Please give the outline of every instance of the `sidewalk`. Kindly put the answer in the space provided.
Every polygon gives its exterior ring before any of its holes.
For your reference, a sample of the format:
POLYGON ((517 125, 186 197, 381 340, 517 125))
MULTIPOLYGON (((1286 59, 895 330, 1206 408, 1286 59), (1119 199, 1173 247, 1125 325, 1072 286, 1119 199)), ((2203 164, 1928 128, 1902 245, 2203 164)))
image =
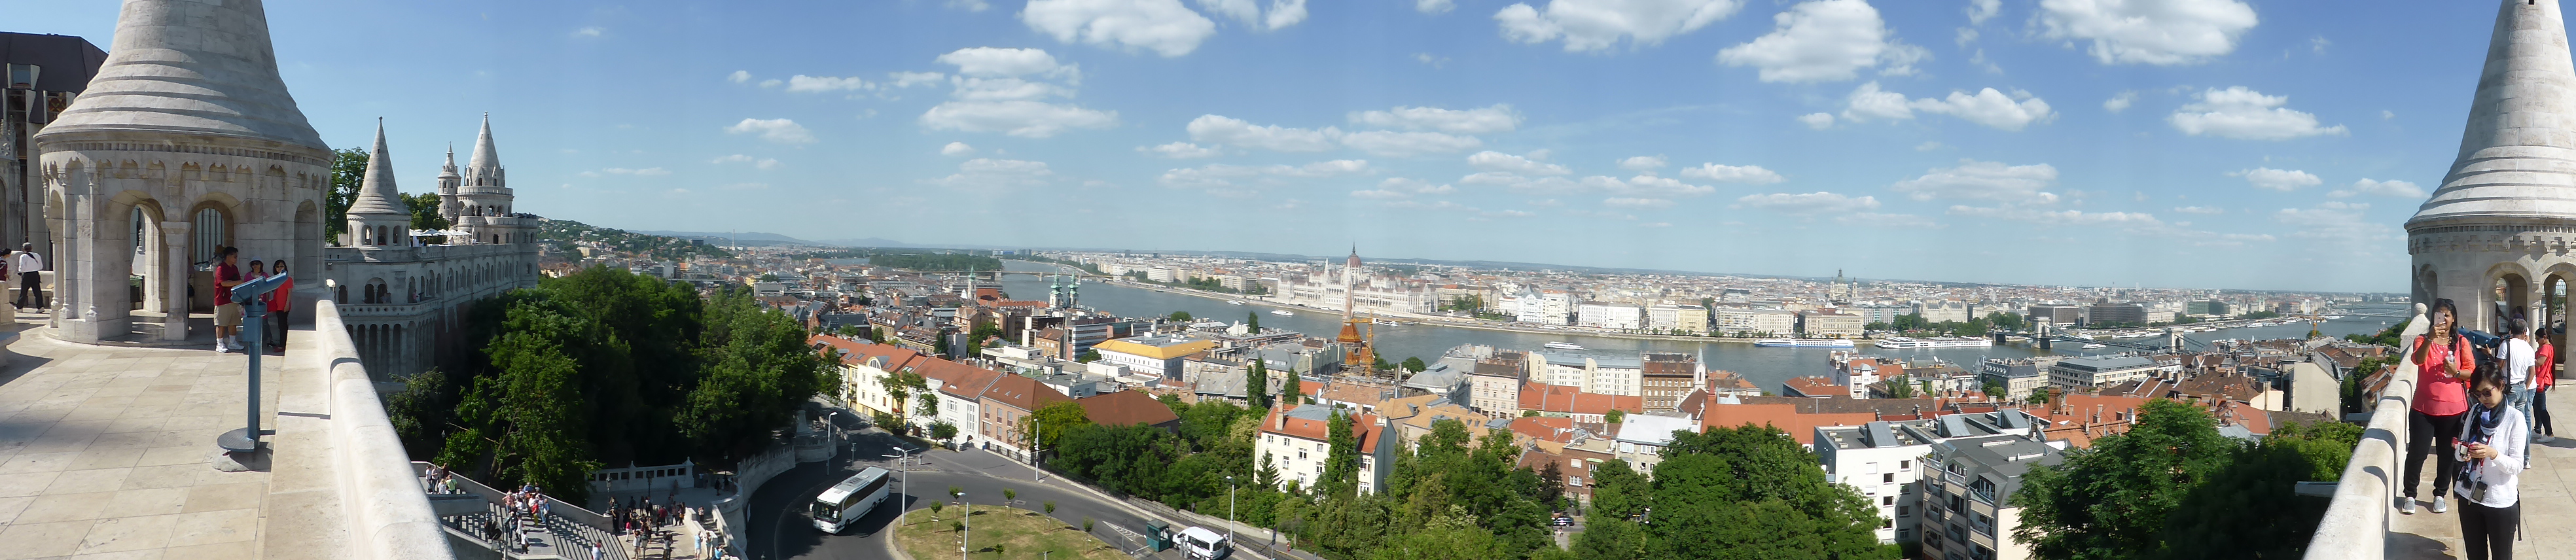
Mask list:
MULTIPOLYGON (((2517 558, 2561 557, 2576 549, 2576 526, 2565 522, 2576 517, 2576 455, 2576 420, 2576 397, 2563 397, 2573 379, 2560 379, 2560 386, 2545 393, 2559 440, 2531 444, 2532 466, 2519 476, 2523 523, 2521 540, 2513 544, 2517 558)), ((2393 559, 2444 559, 2465 556, 2458 516, 2460 509, 2455 498, 2450 513, 2433 513, 2427 504, 2421 504, 2412 516, 2392 511, 2386 557, 2393 559)), ((2430 502, 2433 472, 2439 460, 2427 456, 2418 495, 2430 502)), ((2399 495, 2403 494, 2402 470, 2399 495)))

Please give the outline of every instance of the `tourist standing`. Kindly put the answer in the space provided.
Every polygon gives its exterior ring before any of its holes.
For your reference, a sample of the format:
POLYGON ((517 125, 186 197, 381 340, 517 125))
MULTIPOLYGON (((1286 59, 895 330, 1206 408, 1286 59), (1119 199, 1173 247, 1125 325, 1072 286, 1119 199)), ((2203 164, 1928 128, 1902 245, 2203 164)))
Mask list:
MULTIPOLYGON (((2524 318, 2518 316, 2507 320, 2507 339, 2502 343, 2507 377, 2506 406, 2516 409, 2526 420, 2532 417, 2531 399, 2534 393, 2534 372, 2537 362, 2537 349, 2532 342, 2528 324, 2524 318)), ((2528 458, 2527 448, 2513 454, 2528 458)))
POLYGON ((214 268, 215 314, 215 333, 219 353, 230 352, 240 348, 240 343, 234 338, 238 333, 242 312, 242 307, 231 299, 232 288, 246 282, 237 264, 238 250, 234 247, 223 247, 219 252, 219 262, 214 268))
POLYGON ((2532 400, 2534 441, 2546 443, 2554 440, 2554 431, 2546 405, 2546 394, 2554 386, 2557 366, 2557 352, 2549 337, 2549 328, 2543 325, 2537 338, 2536 363, 2533 383, 2535 387, 2532 400))
POLYGON ((2434 301, 2429 317, 2429 331, 2414 341, 2414 361, 2419 364, 2415 394, 2409 416, 2410 440, 2404 466, 2404 493, 2398 504, 2400 512, 2411 515, 2415 512, 2423 460, 2429 455, 2438 456, 2431 507, 2435 513, 2448 512, 2447 494, 2459 465, 2456 455, 2450 452, 2468 408, 2465 381, 2475 369, 2474 357, 2465 338, 2456 334, 2456 306, 2449 298, 2434 301))
POLYGON ((15 304, 19 309, 42 308, 44 303, 40 288, 40 273, 45 267, 45 259, 36 253, 31 243, 23 243, 21 249, 11 256, 9 268, 19 273, 20 283, 20 292, 15 304))
POLYGON ((280 277, 280 282, 275 290, 264 296, 270 315, 264 326, 266 330, 265 341, 270 350, 281 353, 285 352, 294 284, 286 259, 275 260, 273 276, 280 277))
POLYGON ((2507 393, 2512 384, 2503 372, 2477 376, 2475 404, 2466 415, 2466 423, 2456 437, 2459 443, 2452 452, 2462 463, 2454 492, 2463 498, 2460 519, 2467 560, 2509 560, 2521 517, 2518 499, 2518 475, 2527 466, 2525 453, 2530 426, 2520 410, 2510 405, 2507 393))

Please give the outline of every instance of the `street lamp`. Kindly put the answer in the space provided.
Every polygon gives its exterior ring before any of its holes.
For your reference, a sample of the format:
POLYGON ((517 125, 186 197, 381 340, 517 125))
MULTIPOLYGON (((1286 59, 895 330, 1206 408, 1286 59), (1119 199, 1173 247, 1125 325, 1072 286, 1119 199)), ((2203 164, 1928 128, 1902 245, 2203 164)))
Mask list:
POLYGON ((903 455, 889 455, 883 456, 889 458, 898 458, 902 461, 902 466, 904 489, 903 494, 909 498, 908 484, 909 480, 909 454, 910 450, 908 448, 898 447, 897 451, 903 455))
POLYGON ((961 560, 967 560, 968 549, 968 543, 971 539, 971 503, 966 501, 962 491, 954 494, 959 500, 966 511, 963 522, 965 529, 964 534, 961 538, 961 560))
POLYGON ((1227 527, 1227 537, 1226 541, 1230 547, 1234 536, 1234 525, 1236 521, 1235 498, 1236 494, 1235 477, 1227 474, 1226 479, 1229 485, 1229 515, 1227 527))

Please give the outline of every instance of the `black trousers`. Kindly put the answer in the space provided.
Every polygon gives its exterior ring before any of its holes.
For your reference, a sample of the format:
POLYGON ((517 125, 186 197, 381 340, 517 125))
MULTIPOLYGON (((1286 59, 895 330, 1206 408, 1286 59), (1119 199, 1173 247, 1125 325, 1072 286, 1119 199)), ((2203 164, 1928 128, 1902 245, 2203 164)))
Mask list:
POLYGON ((289 311, 285 310, 272 310, 263 318, 264 336, 264 343, 271 348, 284 349, 286 344, 286 338, 290 316, 289 311))
POLYGON ((2454 474, 2459 470, 2459 463, 2453 452, 2465 413, 2442 416, 2435 416, 2410 410, 2410 441, 2404 467, 2404 497, 2416 498, 2424 459, 2427 454, 2438 456, 2433 495, 2439 497, 2449 494, 2454 474))
POLYGON ((2494 508, 2463 500, 2458 513, 2462 529, 2462 539, 2467 552, 2464 560, 2509 560, 2512 556, 2512 546, 2520 520, 2519 502, 2510 507, 2494 508))
POLYGON ((38 272, 30 271, 20 272, 21 286, 17 306, 22 308, 35 307, 42 307, 45 302, 40 289, 40 276, 38 272))

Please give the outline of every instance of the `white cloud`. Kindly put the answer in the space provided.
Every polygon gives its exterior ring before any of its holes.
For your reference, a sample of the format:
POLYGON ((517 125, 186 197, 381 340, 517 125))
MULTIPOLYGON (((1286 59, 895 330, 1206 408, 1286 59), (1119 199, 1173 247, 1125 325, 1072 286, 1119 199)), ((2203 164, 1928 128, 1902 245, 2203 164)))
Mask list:
POLYGON ((2245 178, 2251 186, 2261 189, 2286 192, 2302 187, 2319 185, 2323 181, 2317 176, 2300 170, 2283 170, 2267 168, 2256 168, 2227 173, 2226 175, 2245 178))
POLYGON ((1443 195, 1458 192, 1454 186, 1447 184, 1433 184, 1415 179, 1398 177, 1383 180, 1376 189, 1352 192, 1352 196, 1361 198, 1388 199, 1409 198, 1415 195, 1443 195))
POLYGON ((1103 47, 1150 51, 1165 57, 1178 57, 1189 53, 1216 31, 1214 22, 1183 6, 1179 0, 1031 0, 1018 16, 1028 27, 1066 43, 1079 42, 1103 47))
POLYGON ((874 89, 876 85, 860 78, 851 77, 807 76, 802 74, 792 76, 788 79, 785 91, 794 92, 811 93, 850 90, 865 90, 874 89))
POLYGON ((754 157, 742 154, 732 154, 734 155, 721 156, 712 160, 712 163, 720 164, 729 163, 745 163, 754 161, 754 157))
POLYGON ((1840 223, 1896 228, 1939 229, 1945 227, 1936 221, 1926 217, 1909 214, 1895 214, 1868 212, 1860 212, 1837 217, 1836 221, 1840 223))
POLYGON ((944 82, 946 75, 938 72, 921 72, 900 71, 888 73, 892 81, 889 86, 896 88, 907 88, 917 86, 934 86, 944 82))
POLYGON ((1172 142, 1166 144, 1148 147, 1137 147, 1138 151, 1175 159, 1190 159, 1214 157, 1222 155, 1222 151, 1216 148, 1204 147, 1188 142, 1172 142))
POLYGON ((2041 0, 2037 20, 2045 29, 2044 38, 2091 41, 2090 53, 2102 64, 2136 63, 2166 65, 2199 63, 2234 50, 2238 38, 2258 23, 2254 9, 2239 0, 2041 0))
POLYGON ((933 130, 956 130, 970 132, 1000 132, 1019 137, 1044 138, 1075 128, 1098 129, 1113 127, 1117 124, 1116 113, 1034 101, 961 101, 947 101, 924 113, 919 119, 922 125, 933 130))
POLYGON ((1544 10, 1516 2, 1493 15, 1505 39, 1525 43, 1541 43, 1563 38, 1565 50, 1571 52, 1605 50, 1614 46, 1624 37, 1637 46, 1658 44, 1667 38, 1694 31, 1730 15, 1741 7, 1741 0, 1549 0, 1544 10))
POLYGON ((2186 206, 2174 208, 2174 211, 2182 213, 2208 215, 2222 215, 2226 213, 2225 209, 2221 208, 2201 206, 2186 206))
POLYGON ((1416 53, 1412 56, 1416 61, 1432 67, 1436 69, 1443 67, 1450 59, 1446 57, 1440 57, 1427 53, 1416 53))
POLYGON ((1379 189, 1373 189, 1369 190, 1359 190, 1351 191, 1350 196, 1356 198, 1381 200, 1409 198, 1410 195, 1404 193, 1379 189))
POLYGON ((2394 240, 2398 237, 2396 229, 2387 224, 2365 219, 2360 209, 2322 207, 2311 209, 2286 208, 2276 212, 2273 217, 2276 222, 2296 228, 2291 237, 2355 245, 2364 245, 2394 240))
POLYGON ((721 188, 732 190, 765 190, 769 188, 769 185, 765 183, 737 183, 722 185, 721 188))
POLYGON ((1482 145, 1480 140, 1472 136, 1463 136, 1432 132, 1365 131, 1346 134, 1340 138, 1344 145, 1376 155, 1388 157, 1405 157, 1437 153, 1451 153, 1475 149, 1482 145))
POLYGON ((754 133, 764 140, 782 144, 804 144, 813 143, 818 140, 806 129, 792 120, 784 118, 772 119, 762 119, 746 118, 741 121, 725 128, 726 132, 735 134, 754 133))
POLYGON ((952 188, 983 189, 1041 186, 1048 184, 1055 174, 1045 162, 987 158, 978 158, 962 162, 957 173, 929 182, 952 188))
POLYGON ((2399 180, 2379 181, 2365 178, 2357 181, 2348 188, 2330 192, 2329 197, 2344 198, 2363 194, 2404 198, 2423 198, 2428 194, 2423 188, 2411 182, 2399 180))
POLYGON ((1322 130, 1301 129, 1272 126, 1253 125, 1246 121, 1209 114, 1196 118, 1185 126, 1192 140, 1250 148, 1289 152, 1313 152, 1333 149, 1343 133, 1337 129, 1328 127, 1322 130))
POLYGON ((949 7, 972 12, 980 12, 989 9, 989 4, 983 0, 946 0, 944 3, 949 7))
POLYGON ((1913 73, 1912 64, 1930 57, 1927 50, 1893 40, 1878 11, 1863 0, 1811 0, 1793 6, 1775 16, 1777 28, 1769 34, 1719 52, 1716 61, 1731 66, 1757 66, 1759 79, 1765 82, 1806 82, 1850 80, 1856 78, 1859 70, 1885 64, 1882 75, 1904 75, 1913 73))
POLYGON ((1445 13, 1455 8, 1453 0, 1416 0, 1415 6, 1418 11, 1425 14, 1440 14, 1445 13))
POLYGON ((1623 159, 1618 162, 1619 167, 1633 171, 1651 171, 1665 167, 1668 163, 1665 157, 1659 155, 1655 156, 1636 156, 1623 159))
POLYGON ((605 173, 614 174, 644 176, 656 176, 669 175, 671 172, 663 168, 657 167, 651 168, 634 169, 622 168, 608 168, 600 170, 605 173))
POLYGON ((1337 177, 1370 173, 1373 169, 1366 160, 1331 160, 1298 166, 1280 165, 1253 166, 1214 164, 1196 168, 1169 169, 1157 179, 1164 186, 1178 188, 1200 188, 1222 193, 1230 191, 1239 192, 1240 187, 1285 184, 1285 179, 1305 179, 1337 177))
POLYGON ((1992 88, 1984 88, 1975 95, 1955 90, 1945 98, 1909 99, 1901 93, 1883 91, 1875 81, 1861 84, 1850 94, 1842 118, 1854 121, 1877 119, 1896 120, 1911 119, 1915 111, 1952 115, 1976 124, 2007 131, 2021 131, 2033 122, 2052 120, 2056 114, 2044 100, 2018 90, 2009 95, 1992 88))
POLYGON ((1246 26, 1262 30, 1276 30, 1302 22, 1308 15, 1304 0, 1269 0, 1266 11, 1254 0, 1195 0, 1202 8, 1216 14, 1234 18, 1246 26))
POLYGON ((2048 164, 2011 166, 2001 163, 1963 159, 1958 167, 1933 169, 1923 176, 1894 183, 1892 190, 1906 194, 1914 200, 1927 201, 1935 198, 1969 200, 1986 200, 2012 204, 2047 204, 2055 202, 2060 196, 2043 190, 2052 186, 2058 177, 2058 171, 2048 164))
POLYGON ((1818 112, 1799 116, 1795 119, 1813 129, 1822 130, 1830 127, 1834 124, 1835 117, 1829 113, 1818 112))
POLYGON ((996 101, 1019 100, 1036 100, 1051 96, 1072 96, 1072 90, 1049 83, 1024 80, 1017 78, 975 78, 959 76, 951 80, 956 86, 951 97, 964 100, 985 100, 996 101))
POLYGON ((1453 110, 1428 107, 1397 107, 1390 111, 1370 111, 1349 113, 1348 120, 1353 123, 1386 128, 1401 128, 1409 130, 1430 130, 1458 134, 1486 134, 1510 132, 1516 129, 1523 118, 1507 104, 1498 104, 1488 107, 1464 110, 1453 110))
POLYGON ((1954 215, 2012 220, 2051 226, 2114 227, 2137 228, 2160 228, 2166 225, 2151 214, 2131 212, 2087 212, 2076 210, 2047 210, 2007 205, 2002 207, 1978 207, 1955 205, 1948 208, 1947 213, 1954 215))
POLYGON ((764 158, 754 163, 756 168, 764 170, 771 170, 782 166, 781 161, 770 158, 764 158))
POLYGON ((758 87, 769 88, 773 88, 783 84, 785 81, 778 79, 765 79, 758 83, 758 87))
POLYGON ((1719 182, 1754 184, 1770 184, 1784 182, 1785 178, 1778 173, 1759 166, 1731 166, 1704 162, 1701 166, 1685 168, 1679 171, 1679 175, 1686 178, 1696 178, 1719 182))
POLYGON ((748 82, 751 78, 751 74, 746 70, 737 70, 727 76, 728 81, 734 83, 743 83, 748 82))
POLYGON ((2348 133, 2344 126, 2321 127, 2313 114, 2285 108, 2286 96, 2267 96, 2239 85, 2223 90, 2212 88, 2195 95, 2198 101, 2183 106, 2168 118, 2175 128, 2190 135, 2207 135, 2238 139, 2261 140, 2280 140, 2319 135, 2342 135, 2348 133))
POLYGON ((782 165, 779 161, 773 158, 756 158, 742 154, 733 154, 712 159, 712 163, 718 164, 737 163, 751 163, 756 167, 763 170, 774 169, 782 165))
POLYGON ((1979 25, 1996 16, 2001 8, 2000 0, 1970 0, 1966 13, 1971 25, 1979 25))
POLYGON ((2106 100, 2103 104, 2105 110, 2116 113, 2121 112, 2133 105, 2138 96, 2138 92, 2131 90, 2121 92, 2106 100))
POLYGON ((1738 199, 1732 206, 1741 209, 1756 209, 1798 215, 1853 212, 1876 209, 1881 205, 1873 196, 1852 197, 1830 192, 1799 193, 1777 193, 1748 195, 1738 199))
POLYGON ((1569 169, 1560 165, 1541 162, 1525 157, 1490 151, 1483 151, 1466 157, 1466 162, 1474 168, 1487 171, 1543 176, 1566 175, 1572 173, 1569 169))
POLYGON ((1070 66, 1060 64, 1054 57, 1042 49, 1022 48, 973 47, 956 50, 937 57, 937 62, 958 66, 958 74, 970 76, 993 77, 1016 77, 1037 74, 1055 74, 1071 72, 1070 66))
POLYGON ((1580 183, 1586 187, 1605 192, 1635 196, 1672 197, 1677 196, 1698 196, 1715 192, 1713 187, 1683 183, 1679 180, 1648 175, 1640 175, 1623 180, 1605 176, 1592 176, 1581 179, 1580 183))
POLYGON ((592 26, 579 28, 571 34, 575 37, 599 37, 603 35, 604 29, 600 27, 592 26))
POLYGON ((1917 151, 1931 151, 1945 147, 1945 145, 1937 141, 1927 141, 1917 145, 1914 149, 1917 151))
POLYGON ((1629 208, 1663 208, 1673 205, 1674 201, 1667 199, 1626 197, 1606 198, 1602 203, 1607 206, 1629 208))
POLYGON ((976 153, 977 150, 968 144, 961 142, 952 142, 943 146, 940 151, 940 155, 947 156, 969 155, 976 153))

